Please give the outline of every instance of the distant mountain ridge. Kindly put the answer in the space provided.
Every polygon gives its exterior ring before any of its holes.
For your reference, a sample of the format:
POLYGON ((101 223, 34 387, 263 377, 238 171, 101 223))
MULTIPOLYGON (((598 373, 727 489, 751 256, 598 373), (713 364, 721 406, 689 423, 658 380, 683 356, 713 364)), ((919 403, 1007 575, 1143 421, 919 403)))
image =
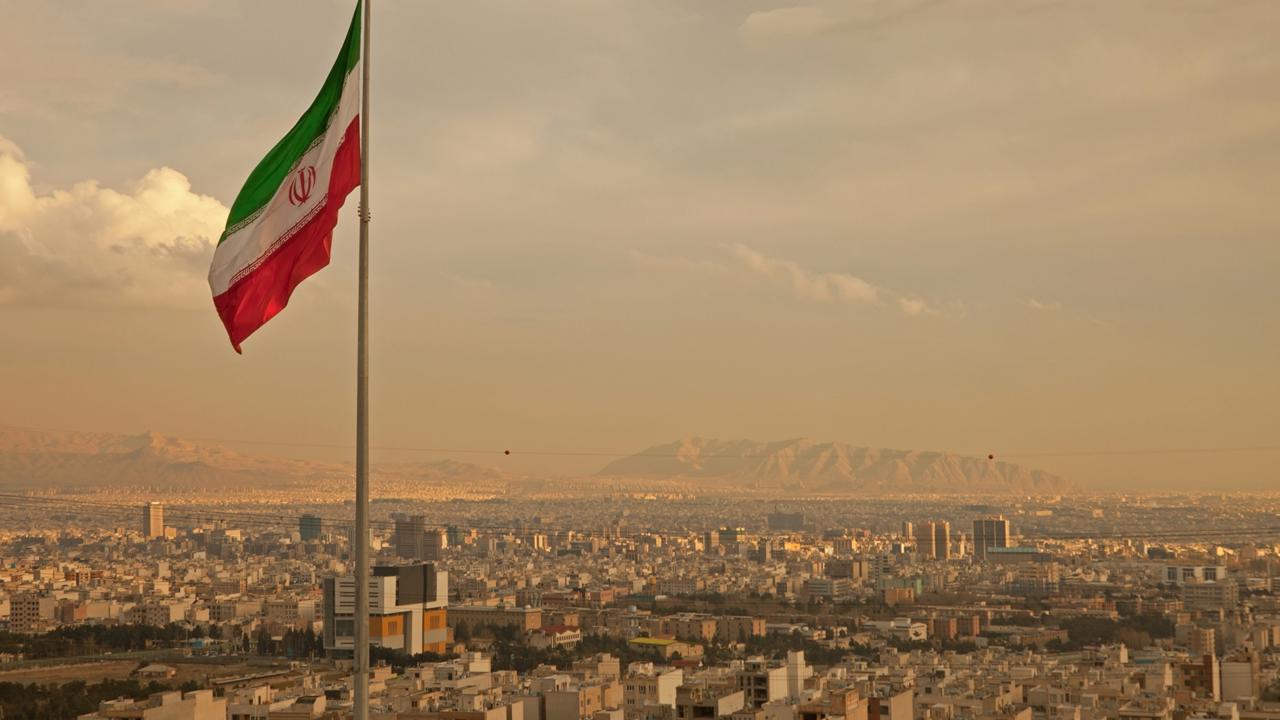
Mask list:
POLYGON ((913 493, 955 494, 985 492, 1040 494, 1057 493, 1072 489, 1060 476, 987 457, 969 457, 945 452, 867 448, 840 443, 798 439, 770 442, 710 439, 693 437, 649 448, 631 456, 615 460, 602 469, 598 475, 622 478, 687 478, 701 482, 755 488, 773 488, 830 493, 879 495, 913 493))
MULTIPOLYGON (((346 464, 247 455, 218 444, 195 442, 151 432, 136 435, 31 429, 0 425, 0 486, 7 488, 86 487, 163 487, 172 489, 247 486, 268 488, 294 484, 339 480, 352 477, 352 467, 346 464)), ((498 481, 505 477, 499 471, 449 460, 426 463, 391 463, 375 465, 374 476, 391 480, 419 480, 425 482, 447 482, 463 477, 475 480, 498 481)))
MULTIPOLYGON (((656 483, 686 485, 709 490, 778 490, 860 495, 1005 493, 1054 494, 1073 489, 1061 477, 1007 462, 944 452, 880 449, 801 439, 766 442, 688 438, 654 447, 611 462, 594 476, 616 478, 618 489, 656 483)), ((192 441, 150 432, 135 435, 32 429, 0 425, 0 489, 108 488, 137 487, 201 490, 236 487, 275 488, 321 485, 336 487, 348 483, 353 473, 351 464, 248 455, 218 444, 192 441)), ((513 482, 528 483, 537 478, 513 476, 499 470, 446 459, 433 462, 378 463, 372 468, 375 483, 390 492, 421 487, 464 487, 476 492, 489 492, 513 482)), ((583 493, 598 484, 589 477, 578 479, 583 493)))

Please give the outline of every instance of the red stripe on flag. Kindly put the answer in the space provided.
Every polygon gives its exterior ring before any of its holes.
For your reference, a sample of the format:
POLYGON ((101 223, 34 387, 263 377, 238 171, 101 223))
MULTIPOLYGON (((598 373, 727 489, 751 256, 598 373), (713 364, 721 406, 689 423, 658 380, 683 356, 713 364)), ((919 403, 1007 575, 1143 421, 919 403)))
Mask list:
POLYGON ((333 229, 346 196, 360 184, 360 120, 357 116, 348 127, 335 156, 325 203, 311 219, 252 271, 240 278, 224 293, 213 298, 216 309, 224 324, 233 347, 239 354, 244 340, 284 308, 297 285, 329 264, 333 229))

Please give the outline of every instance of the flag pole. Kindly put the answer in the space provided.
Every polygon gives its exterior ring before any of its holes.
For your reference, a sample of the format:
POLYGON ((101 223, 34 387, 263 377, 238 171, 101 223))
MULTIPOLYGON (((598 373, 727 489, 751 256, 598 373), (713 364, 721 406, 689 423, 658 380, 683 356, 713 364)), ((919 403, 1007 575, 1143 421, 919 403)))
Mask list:
POLYGON ((354 542, 356 598, 354 638, 354 720, 369 720, 369 577, 370 573, 369 550, 369 398, 368 303, 370 206, 369 201, 370 71, 370 25, 372 0, 363 0, 360 135, 361 149, 359 239, 356 442, 356 513, 354 542))

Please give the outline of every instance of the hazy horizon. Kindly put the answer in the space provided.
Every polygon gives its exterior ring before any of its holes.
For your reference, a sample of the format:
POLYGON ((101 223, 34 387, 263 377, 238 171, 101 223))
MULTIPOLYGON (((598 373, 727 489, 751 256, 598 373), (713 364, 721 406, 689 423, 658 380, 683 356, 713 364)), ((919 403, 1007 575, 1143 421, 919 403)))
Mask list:
MULTIPOLYGON (((763 451, 764 446, 776 446, 785 455, 795 443, 814 446, 841 445, 857 450, 858 444, 819 438, 781 438, 768 440, 690 436, 629 449, 522 447, 495 448, 491 447, 450 448, 372 445, 375 466, 385 468, 401 465, 456 463, 486 471, 495 469, 511 478, 583 478, 595 475, 613 475, 636 478, 642 486, 645 477, 686 477, 693 479, 702 474, 690 467, 681 472, 657 469, 652 472, 610 472, 614 462, 681 457, 683 450, 669 455, 665 449, 694 441, 744 443, 758 446, 753 452, 763 451)), ((999 457, 973 449, 923 448, 868 448, 874 451, 953 455, 999 466, 1011 465, 1029 473, 1046 472, 1058 476, 1067 487, 1025 491, 1008 489, 1012 495, 1069 495, 1180 492, 1215 494, 1226 492, 1276 492, 1272 482, 1251 482, 1246 478, 1197 487, 1158 485, 1100 483, 1087 476, 1064 475, 1051 468, 1064 462, 1078 465, 1150 462, 1151 457, 1182 458, 1199 456, 1204 459, 1231 454, 1272 454, 1275 448, 1208 448, 1166 452, 1151 450, 1092 451, 1084 453, 1058 452, 1012 452, 999 457)), ((131 434, 67 428, 33 428, 0 421, 0 439, 6 430, 41 433, 101 434, 135 439, 149 434, 192 444, 204 450, 226 448, 253 460, 291 462, 299 460, 329 466, 337 464, 351 466, 354 446, 340 443, 290 442, 242 438, 177 436, 152 429, 131 434)), ((879 471, 868 467, 869 476, 856 469, 850 480, 825 488, 778 488, 781 497, 806 492, 878 496, 884 493, 866 488, 867 482, 879 476, 879 471)), ((702 456, 711 462, 736 457, 711 448, 702 456)), ((979 486, 956 486, 955 495, 983 494, 979 486)), ((0 481, 16 477, 14 467, 0 471, 0 481)), ((164 480, 141 476, 134 484, 143 486, 164 480)), ((83 477, 86 488, 95 485, 94 477, 83 477)), ((0 461, 10 451, 0 442, 0 461)), ((741 481, 754 471, 744 466, 741 481)), ((712 485, 702 489, 726 490, 723 485, 712 485)), ((713 472, 709 477, 734 477, 713 472)), ((908 490, 929 495, 926 489, 908 490)), ((37 451, 22 449, 21 455, 37 451)))
MULTIPOLYGON (((1101 455, 1069 453, 1276 446, 1280 415, 1280 144, 1280 52, 1269 30, 1280 20, 1280 4, 1163 2, 697 2, 379 3, 373 39, 373 446, 631 452, 686 436, 767 441, 803 437, 868 446, 987 454, 1062 475, 1087 489, 1267 489, 1278 485, 1277 451, 1101 455)), ((354 394, 354 196, 335 233, 333 265, 301 286, 286 311, 233 353, 211 305, 205 275, 227 208, 247 174, 313 97, 351 13, 351 0, 240 2, 17 3, 0 1, 0 43, 25 61, 0 86, 0 382, 0 424, 74 430, 350 445, 354 394)), ((547 455, 517 459, 525 472, 585 472, 604 459, 547 455)), ((281 448, 261 453, 339 459, 343 448, 281 448)), ((375 460, 445 457, 376 451, 375 460)))

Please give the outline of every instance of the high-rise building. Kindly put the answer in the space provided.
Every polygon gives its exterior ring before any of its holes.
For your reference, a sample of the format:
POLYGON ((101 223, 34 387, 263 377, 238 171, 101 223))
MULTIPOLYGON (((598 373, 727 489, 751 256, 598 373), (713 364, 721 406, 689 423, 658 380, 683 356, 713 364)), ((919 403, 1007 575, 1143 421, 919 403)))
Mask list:
POLYGON ((396 555, 401 558, 412 559, 421 559, 424 554, 425 516, 413 516, 406 518, 399 518, 395 519, 393 539, 396 555))
POLYGON ((767 522, 769 529, 774 530, 800 531, 804 529, 805 525, 805 514, 800 512, 794 513, 781 512, 780 510, 767 515, 767 522))
POLYGON ((973 551, 972 556, 975 563, 987 561, 987 550, 991 548, 1006 548, 1010 546, 1010 530, 1009 521, 1001 516, 989 518, 978 518, 973 521, 973 551))
POLYGON ((302 541, 311 541, 319 538, 322 532, 322 521, 320 517, 310 514, 303 514, 299 520, 299 533, 302 541))
POLYGON ((477 536, 477 532, 473 529, 450 525, 445 532, 448 545, 456 547, 471 544, 477 536))
POLYGON ((946 521, 932 521, 921 524, 918 528, 913 528, 910 523, 904 523, 904 530, 914 530, 915 534, 916 553, 921 558, 926 559, 947 560, 952 558, 950 532, 950 524, 946 521))
POLYGON ((436 561, 440 559, 444 550, 448 547, 448 533, 443 529, 426 527, 426 522, 423 516, 396 519, 393 540, 397 556, 407 559, 425 561, 436 561))
MULTIPOLYGON (((404 566, 381 566, 373 568, 369 588, 369 621, 371 645, 400 650, 412 655, 424 652, 444 653, 447 640, 447 622, 448 574, 429 563, 404 566)), ((350 658, 354 645, 355 601, 355 579, 351 576, 325 578, 323 586, 324 614, 324 645, 330 656, 350 658)))
MULTIPOLYGON (((424 533, 423 555, 418 559, 429 561, 437 561, 441 559, 445 550, 448 546, 448 538, 445 529, 436 528, 428 530, 424 533)), ((541 548, 545 549, 547 544, 546 535, 536 534, 541 540, 541 548)), ((535 542, 535 547, 539 546, 535 542)))
POLYGON ((902 537, 908 539, 914 538, 914 529, 912 521, 903 521, 902 526, 902 537))
POLYGON ((769 563, 772 559, 772 544, 767 540, 759 540, 751 552, 751 559, 760 563, 769 563))
POLYGON ((159 538, 164 536, 163 504, 158 502, 149 502, 143 507, 142 526, 142 532, 145 538, 159 538))
POLYGON ((931 523, 934 540, 933 539, 934 558, 938 560, 949 560, 952 556, 951 548, 950 525, 948 521, 936 521, 931 523))
POLYGON ((932 541, 927 543, 929 551, 927 556, 934 560, 951 560, 951 524, 944 520, 935 520, 930 523, 924 523, 924 534, 932 541))
POLYGON ((917 528, 913 528, 917 556, 921 558, 926 558, 930 559, 934 557, 934 537, 932 523, 925 523, 917 528))
POLYGON ((856 547, 854 539, 846 536, 832 538, 832 549, 835 555, 843 557, 852 555, 856 547))
POLYGON ((731 546, 744 540, 746 535, 745 529, 741 527, 726 527, 719 528, 718 532, 721 544, 731 546))

